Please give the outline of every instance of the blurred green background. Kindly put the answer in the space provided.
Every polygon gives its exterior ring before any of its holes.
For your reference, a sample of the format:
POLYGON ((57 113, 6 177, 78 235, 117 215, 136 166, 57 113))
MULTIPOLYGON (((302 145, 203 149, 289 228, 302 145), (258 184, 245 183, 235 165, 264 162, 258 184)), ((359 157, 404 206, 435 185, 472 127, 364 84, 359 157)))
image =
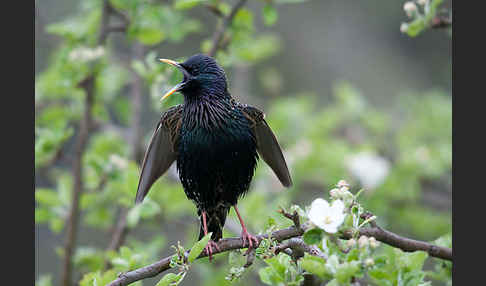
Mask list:
MULTIPOLYGON (((249 1, 236 18, 229 47, 215 56, 226 70, 232 95, 240 101, 262 108, 283 149, 295 184, 290 190, 283 189, 269 168, 261 160, 252 185, 252 191, 238 205, 253 234, 264 230, 270 217, 287 224, 276 212, 279 205, 288 207, 292 203, 307 206, 316 197, 329 197, 328 192, 340 178, 351 182, 353 192, 365 187, 362 204, 378 217, 378 224, 401 235, 429 241, 451 232, 452 190, 451 182, 452 140, 452 84, 451 35, 445 30, 429 30, 413 39, 399 32, 400 22, 407 21, 402 1, 283 1, 266 12, 266 1, 249 1)), ((121 210, 129 210, 124 262, 114 267, 141 266, 173 253, 171 246, 179 241, 188 248, 196 241, 199 225, 195 208, 185 197, 173 168, 152 189, 142 210, 133 210, 140 159, 161 113, 182 99, 176 95, 169 102, 159 103, 160 96, 180 79, 181 75, 157 62, 156 58, 182 59, 206 50, 218 18, 202 4, 186 10, 173 9, 175 1, 111 1, 114 6, 126 11, 134 21, 128 32, 110 34, 101 56, 92 61, 82 59, 82 48, 94 44, 101 1, 36 1, 35 14, 36 138, 36 181, 35 280, 50 274, 54 285, 59 285, 63 261, 62 250, 65 233, 64 221, 69 210, 72 187, 71 163, 82 110, 83 93, 76 85, 85 73, 97 68, 96 94, 93 112, 97 127, 92 132, 83 161, 85 189, 80 201, 81 215, 74 264, 74 280, 79 281, 83 274, 101 268, 106 258, 113 258, 115 254, 105 253, 121 210), (138 91, 140 108, 136 113, 133 99, 138 91), (61 146, 63 151, 59 160, 53 160, 61 146), (134 121, 139 127, 139 133, 133 133, 134 121), (153 7, 167 7, 159 11, 153 7)), ((182 285, 214 285, 225 283, 227 255, 219 255, 214 263, 200 262, 192 270, 182 285)), ((225 236, 238 236, 240 229, 235 214, 231 210, 225 236)), ((242 285, 262 285, 257 275, 249 274, 242 285)), ((144 285, 155 285, 157 278, 145 280, 144 285)))

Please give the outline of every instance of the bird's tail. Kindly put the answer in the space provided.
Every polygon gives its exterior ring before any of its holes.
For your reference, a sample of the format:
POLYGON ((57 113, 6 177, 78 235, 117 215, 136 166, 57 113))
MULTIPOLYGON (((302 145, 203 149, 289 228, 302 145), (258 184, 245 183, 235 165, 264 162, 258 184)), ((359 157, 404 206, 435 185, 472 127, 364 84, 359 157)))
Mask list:
MULTIPOLYGON (((227 215, 230 209, 229 207, 220 207, 206 212, 206 221, 208 232, 212 232, 211 239, 215 242, 222 238, 223 234, 223 229, 227 215)), ((203 217, 201 214, 200 219, 200 229, 199 240, 204 237, 204 230, 203 217)))

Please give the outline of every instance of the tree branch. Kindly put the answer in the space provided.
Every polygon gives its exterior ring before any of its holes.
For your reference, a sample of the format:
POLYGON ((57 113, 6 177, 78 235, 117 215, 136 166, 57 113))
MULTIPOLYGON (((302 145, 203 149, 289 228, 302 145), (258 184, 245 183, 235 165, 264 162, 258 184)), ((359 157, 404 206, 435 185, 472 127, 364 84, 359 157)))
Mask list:
POLYGON ((80 85, 86 90, 86 95, 84 105, 84 115, 81 124, 75 149, 72 170, 74 179, 73 194, 69 213, 66 226, 66 237, 64 249, 64 259, 62 279, 62 285, 67 286, 71 285, 72 267, 72 258, 75 248, 77 234, 79 215, 79 200, 84 188, 82 179, 83 175, 82 164, 82 160, 90 134, 90 128, 92 120, 92 109, 94 98, 94 76, 92 75, 83 80, 80 85))
MULTIPOLYGON (((453 249, 435 245, 427 242, 412 239, 400 236, 396 234, 386 230, 378 226, 373 227, 365 228, 360 229, 359 234, 361 235, 365 235, 369 237, 375 237, 375 239, 389 245, 400 249, 404 251, 410 252, 417 251, 423 251, 427 252, 430 256, 447 260, 452 261, 452 250, 453 249)), ((345 232, 341 238, 344 239, 349 239, 353 237, 351 232, 345 232)))
MULTIPOLYGON (((376 226, 359 229, 359 235, 373 236, 377 240, 405 251, 415 251, 420 250, 428 252, 430 256, 444 259, 452 261, 452 249, 434 245, 426 242, 405 238, 376 226)), ((324 257, 326 256, 316 247, 310 246, 304 243, 300 236, 302 236, 306 230, 310 228, 309 223, 299 227, 294 226, 273 232, 271 237, 281 243, 276 249, 276 253, 283 251, 292 256, 296 255, 301 256, 303 251, 313 255, 324 257), (292 252, 285 251, 290 248, 292 252)), ((159 261, 144 267, 135 270, 120 274, 118 278, 107 285, 109 286, 119 286, 126 285, 147 278, 153 277, 169 269, 172 255, 159 261)), ((240 238, 226 238, 217 242, 218 248, 213 254, 221 253, 237 249, 247 248, 248 244, 243 242, 240 238)), ((350 239, 354 237, 351 232, 344 232, 341 239, 350 239)), ((268 235, 256 235, 259 242, 263 239, 268 237, 268 235)), ((208 256, 203 252, 197 259, 208 256)), ((188 254, 190 250, 186 250, 186 255, 188 254)))
MULTIPOLYGON (((64 250, 64 259, 62 277, 62 285, 67 286, 71 285, 72 270, 72 259, 75 249, 80 211, 79 208, 79 201, 84 188, 83 181, 83 171, 82 162, 83 158, 93 125, 93 117, 92 110, 95 98, 94 91, 94 84, 96 77, 94 71, 78 84, 85 90, 84 113, 81 120, 80 129, 75 147, 74 156, 72 166, 73 180, 74 178, 73 192, 70 209, 67 219, 66 228, 66 236, 64 250)), ((103 45, 106 41, 107 37, 110 32, 108 28, 110 15, 114 10, 111 6, 108 0, 104 0, 103 4, 100 28, 97 41, 97 45, 103 45)))
POLYGON ((211 49, 208 53, 209 56, 213 57, 219 48, 220 46, 221 41, 226 30, 232 23, 234 17, 240 8, 242 8, 247 1, 248 0, 239 0, 232 8, 229 14, 225 17, 224 16, 223 22, 214 33, 212 37, 212 45, 211 49))
MULTIPOLYGON (((147 278, 153 277, 169 269, 169 266, 172 255, 159 261, 139 269, 120 274, 118 278, 107 285, 110 286, 126 285, 147 278)), ((243 243, 242 238, 228 238, 219 240, 217 243, 219 250, 215 250, 213 254, 226 252, 232 250, 246 248, 248 247, 248 243, 243 243)), ((298 229, 293 226, 291 227, 273 232, 271 236, 279 242, 290 238, 299 236, 304 233, 304 229, 298 229)), ((266 235, 256 235, 259 242, 265 238, 269 237, 266 235)), ((203 252, 197 259, 208 256, 203 252)), ((186 254, 188 254, 190 250, 186 250, 186 254)))

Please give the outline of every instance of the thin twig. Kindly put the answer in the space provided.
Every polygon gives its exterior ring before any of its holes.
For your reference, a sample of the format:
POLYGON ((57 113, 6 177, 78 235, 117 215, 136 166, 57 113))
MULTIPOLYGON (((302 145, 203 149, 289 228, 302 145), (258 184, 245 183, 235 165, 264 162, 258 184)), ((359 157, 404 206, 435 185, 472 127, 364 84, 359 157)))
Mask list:
POLYGON ((206 4, 205 7, 215 15, 218 17, 223 18, 224 16, 224 14, 216 5, 212 4, 206 4))
POLYGON ((238 10, 244 6, 247 1, 248 0, 239 0, 232 8, 230 12, 224 19, 222 23, 214 33, 212 37, 212 45, 210 50, 208 53, 209 56, 214 56, 217 51, 220 47, 220 43, 226 30, 232 23, 234 17, 238 11, 238 10))
POLYGON ((310 255, 317 256, 327 259, 326 255, 316 247, 312 245, 307 245, 301 238, 295 237, 279 244, 275 249, 275 254, 282 252, 287 249, 291 249, 291 257, 295 261, 304 256, 304 253, 309 253, 310 255))

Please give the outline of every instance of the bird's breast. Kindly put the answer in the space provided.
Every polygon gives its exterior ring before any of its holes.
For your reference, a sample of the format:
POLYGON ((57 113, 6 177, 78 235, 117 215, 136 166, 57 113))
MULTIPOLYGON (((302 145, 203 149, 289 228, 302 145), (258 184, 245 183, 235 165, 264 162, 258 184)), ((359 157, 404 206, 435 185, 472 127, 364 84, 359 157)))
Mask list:
POLYGON ((239 110, 233 110, 216 114, 186 113, 181 126, 177 149, 177 167, 181 181, 188 196, 200 202, 205 202, 221 200, 228 201, 235 203, 238 196, 247 191, 258 159, 256 148, 256 140, 252 131, 250 123, 246 117, 239 110), (227 195, 231 194, 230 199, 227 195))

